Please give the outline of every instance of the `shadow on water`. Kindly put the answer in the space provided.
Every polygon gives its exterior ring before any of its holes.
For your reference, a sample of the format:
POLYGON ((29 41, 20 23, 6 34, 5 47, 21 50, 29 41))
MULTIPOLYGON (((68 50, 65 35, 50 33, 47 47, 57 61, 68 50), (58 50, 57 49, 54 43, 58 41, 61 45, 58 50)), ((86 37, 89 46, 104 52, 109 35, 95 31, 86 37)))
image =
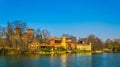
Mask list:
POLYGON ((120 67, 120 53, 115 53, 117 54, 112 53, 106 54, 93 54, 89 53, 85 54, 81 53, 83 54, 78 53, 80 54, 31 54, 25 55, 27 54, 23 55, 12 55, 0 56, 0 67, 120 67))

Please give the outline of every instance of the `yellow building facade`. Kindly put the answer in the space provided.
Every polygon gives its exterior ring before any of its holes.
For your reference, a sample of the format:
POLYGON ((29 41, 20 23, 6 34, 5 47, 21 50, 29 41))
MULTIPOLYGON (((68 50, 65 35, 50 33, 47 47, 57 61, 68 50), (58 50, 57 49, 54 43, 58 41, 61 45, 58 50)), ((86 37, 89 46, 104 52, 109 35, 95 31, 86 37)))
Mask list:
POLYGON ((92 50, 92 46, 91 43, 87 44, 83 42, 84 43, 78 44, 77 45, 77 50, 81 50, 90 51, 92 50))
POLYGON ((83 41, 80 41, 83 43, 77 43, 73 41, 69 38, 68 38, 64 35, 63 34, 62 38, 52 38, 51 37, 50 42, 51 47, 52 45, 56 48, 61 48, 61 47, 68 50, 75 50, 73 49, 82 50, 91 51, 92 50, 92 46, 91 43, 88 44, 83 41))

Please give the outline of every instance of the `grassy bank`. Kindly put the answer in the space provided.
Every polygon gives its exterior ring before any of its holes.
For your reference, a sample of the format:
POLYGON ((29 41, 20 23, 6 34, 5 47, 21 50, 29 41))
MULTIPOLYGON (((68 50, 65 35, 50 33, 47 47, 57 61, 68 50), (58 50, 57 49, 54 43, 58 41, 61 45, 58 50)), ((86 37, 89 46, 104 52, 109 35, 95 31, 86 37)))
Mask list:
POLYGON ((76 50, 55 50, 43 49, 39 51, 23 51, 13 50, 9 50, 3 49, 5 50, 1 50, 0 53, 1 55, 12 54, 51 54, 56 53, 56 54, 69 53, 90 53, 90 51, 86 51, 76 50))
MULTIPOLYGON (((47 49, 41 49, 38 51, 21 51, 13 49, 11 50, 6 49, 2 49, 1 51, 0 49, 0 54, 3 55, 16 54, 57 54, 70 53, 83 53, 81 54, 90 53, 103 53, 105 52, 98 50, 100 51, 92 51, 78 50, 69 50, 59 49, 55 50, 47 49)), ((113 51, 112 53, 114 53, 113 51)))

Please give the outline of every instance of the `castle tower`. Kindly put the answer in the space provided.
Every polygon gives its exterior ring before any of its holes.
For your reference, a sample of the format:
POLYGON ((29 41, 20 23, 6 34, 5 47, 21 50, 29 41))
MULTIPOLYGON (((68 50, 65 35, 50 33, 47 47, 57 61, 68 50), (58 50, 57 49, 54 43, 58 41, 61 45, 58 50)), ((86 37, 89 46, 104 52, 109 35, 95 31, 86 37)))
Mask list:
POLYGON ((16 28, 16 34, 20 34, 21 33, 21 29, 20 28, 16 28))
POLYGON ((34 38, 34 30, 32 29, 27 29, 27 31, 28 39, 31 40, 34 38))
POLYGON ((89 48, 91 52, 92 49, 92 43, 89 43, 89 47, 90 46, 89 48))
POLYGON ((16 40, 20 39, 21 29, 19 28, 14 29, 16 30, 15 33, 14 37, 16 40))
POLYGON ((66 36, 64 35, 63 34, 62 39, 61 45, 65 50, 67 45, 66 42, 66 36))

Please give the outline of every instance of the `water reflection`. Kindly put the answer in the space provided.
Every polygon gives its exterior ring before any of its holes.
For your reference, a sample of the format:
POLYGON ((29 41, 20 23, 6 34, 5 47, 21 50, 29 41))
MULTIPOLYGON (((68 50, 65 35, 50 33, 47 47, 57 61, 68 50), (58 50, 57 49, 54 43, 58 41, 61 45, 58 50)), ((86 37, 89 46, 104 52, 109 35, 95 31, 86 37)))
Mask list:
POLYGON ((111 53, 109 54, 97 54, 92 56, 92 67, 120 67, 120 60, 119 56, 120 58, 120 53, 111 53))
POLYGON ((66 67, 66 54, 62 54, 61 57, 61 65, 62 67, 66 67))
POLYGON ((91 59, 92 61, 92 54, 91 53, 81 54, 82 53, 76 55, 76 67, 91 67, 92 65, 91 66, 92 62, 91 59))
POLYGON ((117 54, 112 53, 108 54, 92 54, 89 53, 85 54, 48 54, 42 55, 38 54, 28 55, 12 55, 4 56, 0 56, 0 67, 120 67, 120 53, 115 53, 117 54))
POLYGON ((92 56, 92 53, 77 53, 77 56, 92 56))
MULTIPOLYGON (((23 67, 31 66, 31 67, 34 67, 34 65, 37 65, 36 63, 32 62, 33 60, 35 61, 36 60, 39 59, 40 57, 39 55, 9 55, 9 56, 4 56, 4 63, 7 63, 3 65, 1 64, 2 66, 0 66, 1 67, 5 66, 6 67, 7 66, 7 67, 20 67, 23 66, 23 67), (20 65, 20 66, 19 66, 20 65)), ((1 59, 1 56, 0 59, 1 59)), ((3 61, 2 62, 3 62, 3 61)))

